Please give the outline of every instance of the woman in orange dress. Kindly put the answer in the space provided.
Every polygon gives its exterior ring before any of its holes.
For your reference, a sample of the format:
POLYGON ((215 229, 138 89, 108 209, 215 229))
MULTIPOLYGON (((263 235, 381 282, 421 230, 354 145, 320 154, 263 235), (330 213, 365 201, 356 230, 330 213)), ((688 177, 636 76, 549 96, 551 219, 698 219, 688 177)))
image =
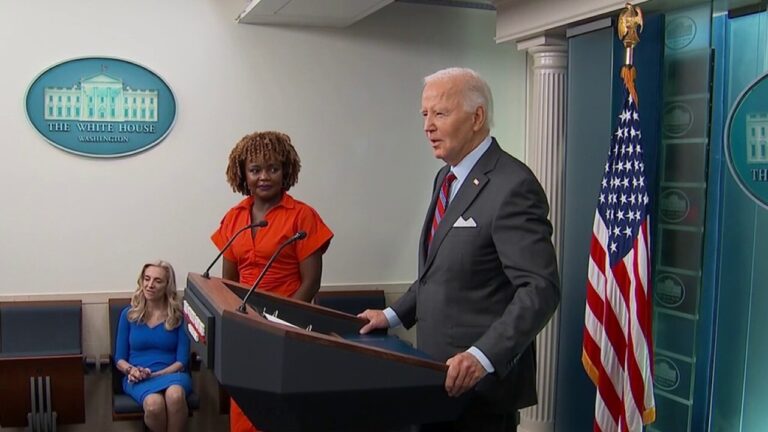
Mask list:
MULTIPOLYGON (((287 191, 296 184, 301 165, 299 157, 288 136, 279 132, 256 132, 242 138, 231 151, 226 173, 228 182, 234 191, 247 196, 225 214, 218 229, 210 237, 219 250, 241 229, 255 222, 264 220, 269 224, 263 228, 252 228, 249 233, 244 232, 237 236, 229 248, 223 253, 222 277, 247 285, 252 285, 278 246, 301 230, 307 233, 306 238, 295 242, 284 249, 274 262, 260 283, 259 289, 280 295, 304 301, 310 301, 320 288, 322 269, 322 256, 329 246, 333 234, 313 208, 289 195, 287 191)), ((257 431, 232 399, 230 409, 230 430, 234 432, 257 431)))

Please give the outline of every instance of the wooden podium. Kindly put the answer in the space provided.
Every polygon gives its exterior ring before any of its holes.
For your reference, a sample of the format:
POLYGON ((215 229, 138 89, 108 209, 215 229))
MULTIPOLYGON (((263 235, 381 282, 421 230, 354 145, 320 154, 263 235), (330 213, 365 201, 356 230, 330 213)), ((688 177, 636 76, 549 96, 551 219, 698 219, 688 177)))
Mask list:
POLYGON ((410 424, 453 420, 465 402, 464 398, 452 398, 443 390, 447 365, 435 361, 392 335, 360 336, 357 331, 366 323, 357 317, 322 307, 257 291, 250 296, 246 313, 237 311, 249 288, 231 281, 189 273, 183 302, 185 328, 191 339, 193 348, 255 425, 267 431, 384 431, 410 424))

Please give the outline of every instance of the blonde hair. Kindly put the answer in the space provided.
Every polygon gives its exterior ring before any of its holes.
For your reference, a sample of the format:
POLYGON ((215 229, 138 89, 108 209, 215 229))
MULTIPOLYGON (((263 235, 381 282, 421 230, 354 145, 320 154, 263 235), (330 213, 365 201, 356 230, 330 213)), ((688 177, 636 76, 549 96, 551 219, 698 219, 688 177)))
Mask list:
POLYGON ((472 113, 478 106, 482 106, 486 113, 485 126, 489 128, 493 128, 493 100, 491 91, 487 82, 476 72, 468 68, 452 67, 440 70, 424 78, 424 85, 429 84, 430 82, 457 78, 461 79, 461 92, 464 104, 465 110, 472 113))
POLYGON ((173 330, 181 324, 182 318, 181 309, 176 288, 176 281, 175 272, 171 264, 162 260, 158 260, 144 264, 137 280, 137 287, 131 299, 131 305, 127 315, 128 320, 132 322, 146 323, 146 299, 143 293, 142 287, 142 283, 145 272, 148 267, 157 267, 165 270, 167 279, 167 283, 165 293, 165 297, 167 305, 167 317, 164 325, 166 330, 173 330))

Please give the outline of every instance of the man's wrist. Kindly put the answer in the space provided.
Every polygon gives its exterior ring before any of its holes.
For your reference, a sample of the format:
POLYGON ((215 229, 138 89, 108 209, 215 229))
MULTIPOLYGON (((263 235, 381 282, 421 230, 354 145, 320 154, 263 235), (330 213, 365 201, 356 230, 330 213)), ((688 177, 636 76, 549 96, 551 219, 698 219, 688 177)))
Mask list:
POLYGON ((391 307, 387 307, 382 311, 388 323, 388 328, 394 328, 403 324, 396 313, 391 307))
POLYGON ((480 350, 476 346, 472 346, 466 351, 470 354, 474 356, 483 367, 487 373, 494 373, 495 369, 490 361, 486 355, 480 350))

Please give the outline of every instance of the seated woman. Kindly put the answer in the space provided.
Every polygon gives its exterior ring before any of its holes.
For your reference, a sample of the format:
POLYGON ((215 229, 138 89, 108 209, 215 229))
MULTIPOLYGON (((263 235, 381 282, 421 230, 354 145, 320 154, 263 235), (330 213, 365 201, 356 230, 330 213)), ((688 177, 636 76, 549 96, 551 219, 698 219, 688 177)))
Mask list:
POLYGON ((144 264, 137 281, 138 285, 129 305, 122 311, 117 328, 115 355, 116 366, 125 375, 122 389, 142 406, 145 412, 144 422, 151 431, 182 431, 188 418, 186 396, 192 389, 191 380, 188 369, 190 343, 181 326, 183 321, 179 302, 177 298, 175 274, 172 266, 163 260, 144 264))

